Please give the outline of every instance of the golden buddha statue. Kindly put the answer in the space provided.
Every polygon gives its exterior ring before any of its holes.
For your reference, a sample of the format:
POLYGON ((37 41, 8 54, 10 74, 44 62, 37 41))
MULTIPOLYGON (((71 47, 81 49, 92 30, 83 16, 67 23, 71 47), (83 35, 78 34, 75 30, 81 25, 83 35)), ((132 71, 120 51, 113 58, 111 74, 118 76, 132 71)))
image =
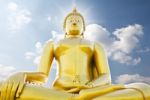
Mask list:
POLYGON ((83 16, 75 9, 67 15, 64 21, 64 25, 65 37, 57 42, 53 41, 48 41, 45 45, 38 68, 38 72, 20 72, 15 74, 11 76, 6 80, 0 84, 0 100, 150 100, 150 86, 146 84, 142 83, 136 83, 125 85, 119 84, 115 84, 117 85, 111 83, 111 77, 108 63, 107 58, 103 49, 100 43, 96 42, 92 42, 88 40, 84 39, 85 24, 83 16), (52 88, 48 88, 41 85, 46 82, 49 75, 50 70, 52 62, 55 57, 58 64, 58 69, 55 81, 52 88))

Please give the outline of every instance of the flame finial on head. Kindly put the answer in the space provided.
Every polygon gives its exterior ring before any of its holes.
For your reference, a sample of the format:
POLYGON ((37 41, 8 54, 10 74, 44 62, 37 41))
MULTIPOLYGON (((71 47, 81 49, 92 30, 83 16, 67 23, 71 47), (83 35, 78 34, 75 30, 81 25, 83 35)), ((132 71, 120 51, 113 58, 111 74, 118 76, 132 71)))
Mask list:
POLYGON ((75 13, 77 13, 77 11, 76 7, 74 7, 72 12, 75 13))

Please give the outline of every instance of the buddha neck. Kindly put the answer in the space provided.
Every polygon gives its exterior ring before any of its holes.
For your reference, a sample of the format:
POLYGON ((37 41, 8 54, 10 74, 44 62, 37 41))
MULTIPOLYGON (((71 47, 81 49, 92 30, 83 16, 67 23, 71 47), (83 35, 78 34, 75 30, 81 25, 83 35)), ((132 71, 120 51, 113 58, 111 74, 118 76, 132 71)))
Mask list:
POLYGON ((84 36, 80 34, 81 35, 75 35, 67 34, 66 33, 65 38, 84 38, 84 36))

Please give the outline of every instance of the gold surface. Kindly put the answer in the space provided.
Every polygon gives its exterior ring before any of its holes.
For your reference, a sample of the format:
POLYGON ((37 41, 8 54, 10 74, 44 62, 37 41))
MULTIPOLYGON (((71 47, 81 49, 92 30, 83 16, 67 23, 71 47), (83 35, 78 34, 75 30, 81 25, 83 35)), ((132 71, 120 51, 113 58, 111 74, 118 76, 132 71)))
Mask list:
POLYGON ((41 56, 40 64, 39 64, 37 72, 20 72, 13 75, 0 84, 0 100, 150 100, 150 86, 146 84, 142 83, 135 83, 127 85, 115 84, 111 84, 111 76, 107 59, 105 52, 102 47, 100 43, 91 41, 84 39, 83 33, 85 29, 84 30, 85 25, 84 20, 82 15, 78 13, 75 8, 72 13, 68 14, 64 22, 65 38, 58 41, 49 41, 45 44, 43 52, 41 56), (53 59, 56 59, 58 66, 56 78, 53 84, 53 88, 48 88, 41 85, 46 82, 50 72, 51 66, 53 59))

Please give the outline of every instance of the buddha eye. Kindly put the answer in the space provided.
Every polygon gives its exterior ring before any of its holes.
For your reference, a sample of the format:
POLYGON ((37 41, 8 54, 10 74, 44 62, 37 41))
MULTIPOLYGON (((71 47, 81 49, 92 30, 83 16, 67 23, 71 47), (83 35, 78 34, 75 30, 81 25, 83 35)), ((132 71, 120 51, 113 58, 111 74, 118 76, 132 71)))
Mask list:
POLYGON ((73 20, 70 20, 70 23, 73 23, 73 20))

